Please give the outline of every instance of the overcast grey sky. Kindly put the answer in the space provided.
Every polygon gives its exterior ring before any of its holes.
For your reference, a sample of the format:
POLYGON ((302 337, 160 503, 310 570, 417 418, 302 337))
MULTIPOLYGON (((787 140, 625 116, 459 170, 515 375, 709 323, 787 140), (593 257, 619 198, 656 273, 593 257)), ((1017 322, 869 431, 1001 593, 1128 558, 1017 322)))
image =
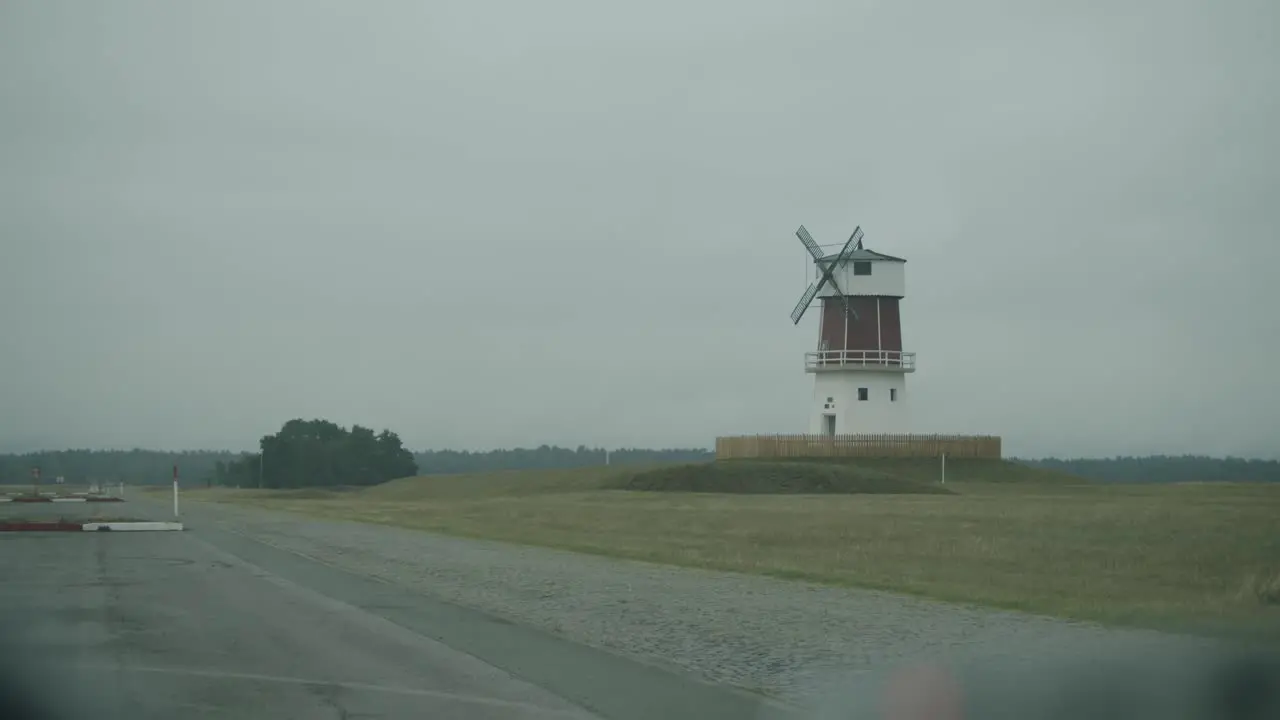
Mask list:
POLYGON ((0 451, 64 446, 245 449, 293 416, 394 428, 412 448, 485 448, 543 443, 707 447, 717 434, 805 431, 812 387, 801 357, 817 343, 817 312, 793 328, 787 316, 805 284, 803 248, 792 233, 801 222, 823 243, 840 242, 860 223, 870 248, 908 259, 903 335, 920 368, 907 382, 918 430, 1001 433, 1012 455, 1094 455, 1184 452, 1280 457, 1280 244, 1280 5, 1271 0, 1101 2, 647 1, 229 2, 4 0, 0 15, 0 451))

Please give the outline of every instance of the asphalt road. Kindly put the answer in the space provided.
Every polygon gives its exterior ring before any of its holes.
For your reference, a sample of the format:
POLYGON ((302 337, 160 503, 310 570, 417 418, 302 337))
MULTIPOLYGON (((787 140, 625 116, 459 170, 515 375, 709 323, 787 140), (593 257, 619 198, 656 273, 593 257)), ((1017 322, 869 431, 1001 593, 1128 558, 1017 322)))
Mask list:
MULTIPOLYGON (((406 718, 773 718, 753 695, 710 685, 353 574, 215 527, 195 525, 180 533, 0 533, 0 636, 5 643, 0 661, 0 683, 20 684, 29 697, 62 713, 51 717, 406 718)), ((154 520, 165 514, 158 505, 124 502, 111 510, 154 520)), ((55 514, 63 510, 42 506, 34 512, 55 514)))
MULTIPOLYGON (((756 720, 781 718, 781 709, 755 695, 712 684, 437 598, 433 594, 319 561, 300 548, 289 549, 245 534, 197 506, 183 518, 191 529, 180 533, 0 533, 0 718, 144 718, 201 717, 250 718, 560 718, 756 720), (20 713, 13 706, 13 690, 55 714, 20 713)), ((886 668, 849 675, 814 707, 786 714, 814 720, 884 717, 882 701, 921 701, 965 708, 963 716, 995 718, 1124 717, 1134 720, 1208 717, 1254 719, 1280 717, 1280 660, 1245 661, 1173 638, 1170 644, 1108 645, 1076 658, 997 656, 940 675, 886 668)), ((0 507, 0 516, 79 517, 96 511, 81 504, 0 507)), ((131 502, 110 509, 140 519, 165 520, 172 512, 166 503, 131 502)), ((423 565, 444 563, 424 554, 423 565)))

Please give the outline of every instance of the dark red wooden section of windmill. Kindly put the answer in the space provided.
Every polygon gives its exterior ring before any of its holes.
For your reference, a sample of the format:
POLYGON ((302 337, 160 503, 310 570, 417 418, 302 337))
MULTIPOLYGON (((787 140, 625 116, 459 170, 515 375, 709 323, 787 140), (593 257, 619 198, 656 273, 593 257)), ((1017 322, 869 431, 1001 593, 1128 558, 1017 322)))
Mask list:
POLYGON ((846 315, 845 306, 838 297, 823 297, 819 348, 827 353, 821 357, 819 364, 882 364, 897 365, 901 363, 902 340, 899 298, 879 296, 848 296, 849 305, 857 316, 846 315))

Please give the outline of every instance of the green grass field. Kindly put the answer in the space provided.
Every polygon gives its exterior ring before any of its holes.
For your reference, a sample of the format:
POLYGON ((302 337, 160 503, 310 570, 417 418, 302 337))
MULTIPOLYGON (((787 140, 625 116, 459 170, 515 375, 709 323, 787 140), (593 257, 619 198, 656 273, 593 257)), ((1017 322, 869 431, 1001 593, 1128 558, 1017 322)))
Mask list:
MULTIPOLYGON (((1280 643, 1280 485, 1224 485, 1096 486, 1049 472, 996 463, 953 463, 946 494, 886 494, 882 482, 860 494, 726 494, 624 491, 638 473, 634 468, 597 468, 409 478, 362 490, 257 491, 216 489, 188 492, 190 499, 243 504, 327 518, 355 520, 679 565, 755 573, 841 585, 875 588, 1082 619, 1199 632, 1240 634, 1280 643)), ((934 463, 855 463, 868 478, 888 473, 915 484, 937 481, 934 463)))

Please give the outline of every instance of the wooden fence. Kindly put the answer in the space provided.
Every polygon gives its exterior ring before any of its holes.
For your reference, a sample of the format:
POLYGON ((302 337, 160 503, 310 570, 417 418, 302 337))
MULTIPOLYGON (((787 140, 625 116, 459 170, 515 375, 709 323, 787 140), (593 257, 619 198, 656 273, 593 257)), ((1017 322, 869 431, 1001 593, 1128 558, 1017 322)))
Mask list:
POLYGON ((952 458, 1001 459, 1001 440, 1000 436, 892 434, 861 434, 857 435, 765 435, 718 437, 716 441, 716 459, 761 458, 854 457, 875 458, 905 458, 938 457, 944 454, 952 458))

